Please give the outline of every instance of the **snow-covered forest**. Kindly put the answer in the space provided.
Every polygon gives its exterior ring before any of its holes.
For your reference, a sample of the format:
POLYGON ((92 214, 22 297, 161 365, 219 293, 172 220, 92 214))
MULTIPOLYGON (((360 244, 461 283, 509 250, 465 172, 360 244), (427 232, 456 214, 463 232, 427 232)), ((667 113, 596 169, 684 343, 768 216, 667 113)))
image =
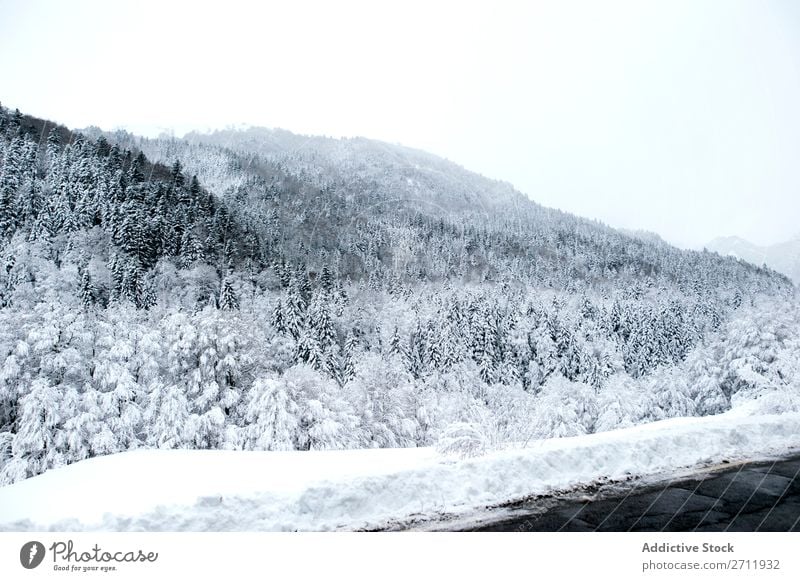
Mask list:
POLYGON ((800 313, 791 281, 776 272, 714 253, 680 250, 647 233, 633 235, 533 203, 507 184, 491 181, 424 152, 362 139, 307 138, 280 131, 253 130, 150 140, 92 129, 80 133, 0 107, 0 483, 11 483, 75 461, 136 448, 291 450, 426 446, 468 441, 470 450, 553 437, 591 433, 670 417, 718 414, 734 406, 755 406, 763 412, 800 410, 800 313))

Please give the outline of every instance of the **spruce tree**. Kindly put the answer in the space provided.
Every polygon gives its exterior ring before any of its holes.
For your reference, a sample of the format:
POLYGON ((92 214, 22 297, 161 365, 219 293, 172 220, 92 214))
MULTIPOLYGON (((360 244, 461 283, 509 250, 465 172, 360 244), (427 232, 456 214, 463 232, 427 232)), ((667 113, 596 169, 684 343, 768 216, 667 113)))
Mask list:
POLYGON ((342 372, 343 382, 346 383, 352 380, 356 376, 355 368, 359 352, 358 345, 359 345, 357 336, 353 331, 349 331, 346 337, 343 354, 343 367, 342 372))
POLYGON ((395 326, 392 336, 389 342, 389 350, 390 354, 399 357, 404 361, 407 355, 401 338, 399 332, 398 328, 395 326))
POLYGON ((185 178, 182 172, 183 168, 182 165, 178 159, 176 159, 172 166, 171 171, 171 177, 172 181, 176 188, 182 188, 185 182, 185 178))
POLYGON ((95 293, 96 292, 89 273, 88 268, 84 267, 81 277, 80 286, 80 296, 84 309, 89 310, 95 305, 96 299, 95 293))
POLYGON ((239 302, 231 281, 230 277, 226 275, 223 279, 221 287, 219 303, 220 309, 225 310, 239 310, 239 302))
POLYGON ((272 312, 271 318, 271 322, 273 326, 278 333, 286 333, 287 329, 284 320, 283 310, 282 306, 282 302, 279 298, 275 307, 272 312))

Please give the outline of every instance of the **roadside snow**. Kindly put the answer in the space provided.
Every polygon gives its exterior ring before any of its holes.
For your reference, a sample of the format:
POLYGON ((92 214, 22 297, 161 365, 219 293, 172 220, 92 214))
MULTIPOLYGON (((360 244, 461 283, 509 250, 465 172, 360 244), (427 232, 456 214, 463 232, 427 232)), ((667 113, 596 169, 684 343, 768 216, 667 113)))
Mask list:
POLYGON ((605 477, 615 479, 632 475, 649 475, 712 462, 786 454, 800 446, 800 413, 754 416, 730 413, 706 418, 680 418, 586 436, 536 441, 525 448, 500 451, 468 460, 451 460, 428 448, 302 452, 259 452, 154 450, 136 451, 87 460, 0 489, 0 530, 111 530, 194 531, 317 530, 352 529, 415 517, 431 517, 444 513, 456 514, 545 492, 567 489, 605 477))

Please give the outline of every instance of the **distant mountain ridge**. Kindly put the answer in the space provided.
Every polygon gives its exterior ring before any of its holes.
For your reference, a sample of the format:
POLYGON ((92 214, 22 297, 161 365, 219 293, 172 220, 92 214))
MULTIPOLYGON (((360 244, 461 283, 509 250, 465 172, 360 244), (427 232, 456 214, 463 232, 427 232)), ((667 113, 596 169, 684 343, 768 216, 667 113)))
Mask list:
POLYGON ((790 277, 796 284, 800 284, 800 232, 791 239, 781 243, 765 246, 760 246, 736 236, 724 237, 717 238, 708 244, 707 248, 724 256, 733 256, 756 265, 765 264, 769 267, 790 277))
POLYGON ((444 203, 450 211, 452 205, 475 204, 487 208, 503 203, 530 203, 529 199, 506 182, 490 179, 470 171, 453 162, 422 150, 363 137, 339 138, 295 134, 287 130, 251 127, 244 130, 228 129, 205 133, 191 132, 182 139, 192 145, 211 145, 231 151, 246 152, 302 172, 318 180, 322 185, 343 174, 366 181, 382 181, 384 195, 413 198, 444 203))

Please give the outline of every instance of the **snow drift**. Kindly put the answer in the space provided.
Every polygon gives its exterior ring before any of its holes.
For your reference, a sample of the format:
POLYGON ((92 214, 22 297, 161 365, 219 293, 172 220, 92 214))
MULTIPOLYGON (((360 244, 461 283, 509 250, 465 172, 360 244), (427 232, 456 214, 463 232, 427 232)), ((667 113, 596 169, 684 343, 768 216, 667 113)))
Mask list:
POLYGON ((536 494, 578 487, 603 477, 618 479, 633 475, 645 476, 728 459, 743 459, 788 454, 800 445, 800 413, 754 416, 733 412, 712 417, 672 419, 615 431, 573 437, 537 441, 524 448, 500 450, 478 458, 455 460, 440 455, 430 448, 297 452, 178 451, 166 450, 133 451, 79 462, 0 489, 0 528, 6 530, 246 531, 331 530, 380 526, 387 522, 462 513, 536 494))

